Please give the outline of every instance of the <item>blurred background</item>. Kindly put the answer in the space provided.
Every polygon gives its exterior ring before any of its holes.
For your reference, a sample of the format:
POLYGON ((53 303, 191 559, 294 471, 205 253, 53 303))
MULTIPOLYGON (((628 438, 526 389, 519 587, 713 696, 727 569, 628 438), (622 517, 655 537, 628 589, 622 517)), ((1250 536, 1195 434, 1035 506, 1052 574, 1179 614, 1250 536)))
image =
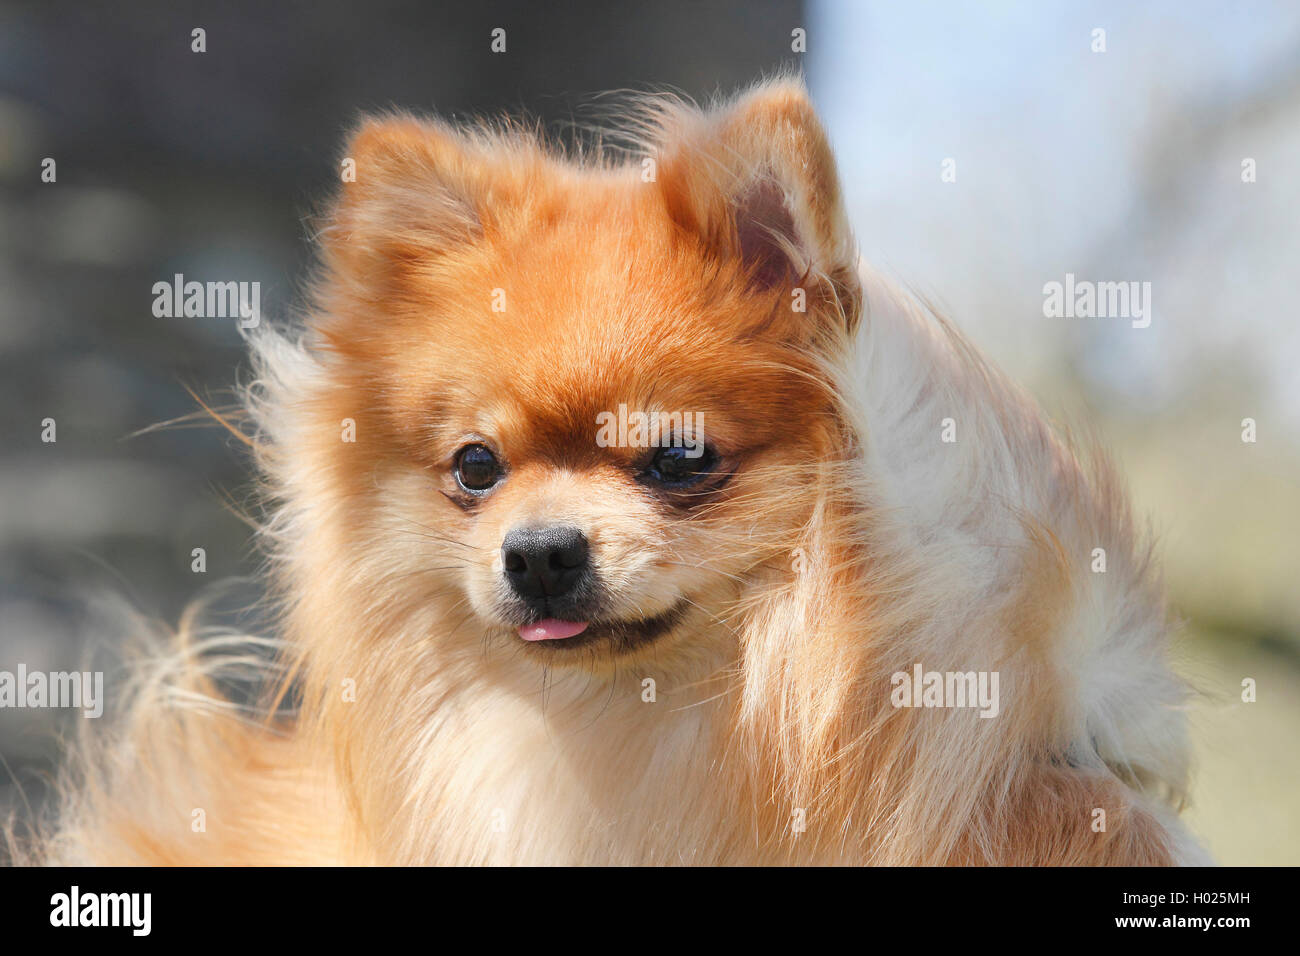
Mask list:
MULTIPOLYGON (((837 149, 852 218, 866 258, 938 304, 1062 422, 1095 430, 1110 447, 1160 538, 1172 600, 1184 622, 1178 664, 1200 690, 1191 711, 1199 764, 1190 822, 1221 864, 1300 864, 1300 331, 1294 289, 1300 270, 1300 6, 1290 2, 912 3, 774 0, 606 3, 314 3, 0 3, 0 522, 0 670, 76 670, 97 634, 89 597, 110 590, 168 622, 209 582, 253 575, 259 563, 237 509, 250 492, 246 461, 220 428, 176 428, 133 434, 196 409, 187 389, 219 403, 244 366, 234 320, 154 318, 152 284, 173 277, 261 282, 261 311, 272 320, 291 312, 311 258, 303 219, 336 184, 339 137, 361 110, 398 106, 458 116, 525 110, 558 131, 600 116, 592 94, 619 88, 670 88, 703 99, 786 65, 804 70, 837 149), (1154 309, 1148 329, 1123 320, 1045 318, 1042 287, 1069 274, 1092 281, 1150 281, 1154 309), (207 574, 191 572, 192 548, 206 548, 207 574), (491 30, 506 29, 506 53, 491 52, 491 30), (57 420, 57 443, 41 442, 44 418, 57 420), (1257 442, 1241 441, 1243 418, 1257 421, 1257 442), (1257 701, 1241 702, 1242 679, 1257 682, 1257 701), (191 52, 193 29, 206 30, 206 53, 191 52), (43 159, 56 160, 56 182, 41 182, 43 159)), ((0 709, 0 810, 42 802, 70 712, 0 709)), ((257 596, 247 583, 231 606, 257 596)))

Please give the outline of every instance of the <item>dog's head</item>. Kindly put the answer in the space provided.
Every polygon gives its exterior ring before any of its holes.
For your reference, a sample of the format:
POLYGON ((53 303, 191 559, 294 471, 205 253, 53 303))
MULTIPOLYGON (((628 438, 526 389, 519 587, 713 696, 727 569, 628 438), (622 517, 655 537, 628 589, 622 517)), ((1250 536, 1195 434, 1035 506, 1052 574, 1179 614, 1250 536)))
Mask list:
POLYGON ((859 312, 855 263, 829 147, 801 86, 768 84, 711 113, 659 100, 640 113, 649 136, 619 162, 580 163, 546 151, 533 136, 489 130, 464 131, 403 116, 367 121, 345 152, 352 171, 323 233, 324 271, 314 329, 329 384, 319 404, 321 490, 335 501, 333 543, 358 558, 353 582, 378 608, 428 614, 432 640, 478 642, 493 633, 550 663, 615 659, 651 647, 684 649, 702 633, 726 634, 732 604, 764 569, 788 570, 822 465, 839 453, 843 435, 821 359, 845 343, 859 312))

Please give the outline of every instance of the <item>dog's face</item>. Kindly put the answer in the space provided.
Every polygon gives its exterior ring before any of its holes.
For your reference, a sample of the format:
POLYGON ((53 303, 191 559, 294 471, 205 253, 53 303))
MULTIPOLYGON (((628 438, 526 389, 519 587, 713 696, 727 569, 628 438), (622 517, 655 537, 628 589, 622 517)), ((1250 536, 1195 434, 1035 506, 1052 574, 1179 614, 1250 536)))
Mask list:
POLYGON ((756 118, 740 123, 749 154, 735 174, 719 178, 715 163, 736 150, 736 115, 665 142, 654 177, 639 163, 620 169, 578 169, 519 143, 465 140, 442 128, 400 119, 370 124, 353 141, 358 183, 346 187, 327 238, 324 338, 338 358, 335 413, 352 418, 372 457, 342 445, 337 473, 350 500, 367 502, 352 530, 361 542, 383 553, 372 588, 391 606, 447 608, 445 639, 477 645, 492 634, 549 664, 616 660, 648 651, 699 654, 727 641, 730 610, 752 582, 788 567, 821 465, 836 454, 841 431, 818 357, 853 318, 852 264, 827 254, 848 247, 842 236, 818 237, 819 222, 839 223, 833 169, 807 181, 806 153, 830 161, 801 93, 737 107, 759 113, 774 136, 751 142, 756 118), (806 138, 789 139, 792 115, 806 138))

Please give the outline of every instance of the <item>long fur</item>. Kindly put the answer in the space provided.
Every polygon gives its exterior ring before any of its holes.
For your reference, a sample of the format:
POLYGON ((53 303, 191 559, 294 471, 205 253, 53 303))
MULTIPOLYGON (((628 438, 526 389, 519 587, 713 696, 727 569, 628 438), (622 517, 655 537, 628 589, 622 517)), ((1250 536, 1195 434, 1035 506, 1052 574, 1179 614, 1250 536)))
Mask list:
MULTIPOLYGON (((1081 454, 943 318, 855 263, 828 149, 798 81, 779 78, 710 111, 658 97, 631 120, 632 146, 578 162, 551 152, 534 132, 483 127, 467 132, 400 116, 364 125, 351 143, 362 175, 332 210, 321 233, 323 268, 304 329, 260 332, 251 340, 257 376, 244 390, 250 438, 266 488, 265 540, 283 610, 283 635, 257 707, 232 705, 213 674, 265 660, 230 651, 230 636, 186 641, 141 663, 144 676, 110 738, 84 742, 56 822, 30 859, 88 863, 1161 864, 1205 859, 1176 818, 1186 791, 1185 690, 1166 665, 1170 627, 1149 544, 1132 519, 1115 473, 1099 453, 1081 454), (604 484, 578 490, 573 514, 593 500, 629 589, 647 573, 634 554, 658 549, 657 579, 696 600, 687 632, 636 657, 541 663, 483 623, 461 582, 490 547, 427 501, 401 436, 426 426, 409 376, 434 383, 452 415, 462 382, 437 377, 486 355, 572 346, 555 392, 522 392, 521 406, 565 414, 566 388, 594 392, 621 379, 592 355, 651 350, 680 332, 628 303, 606 320, 626 341, 604 344, 599 326, 577 343, 540 317, 583 281, 582 303, 628 295, 581 246, 602 244, 636 286, 643 255, 656 261, 646 298, 675 315, 686 286, 720 310, 772 315, 784 288, 755 306, 751 270, 701 262, 706 250, 747 248, 737 225, 756 177, 779 181, 790 223, 759 222, 813 296, 805 327, 741 354, 700 332, 694 358, 669 375, 732 376, 755 416, 786 417, 799 463, 758 451, 731 496, 657 528, 604 484), (468 250, 565 224, 578 217, 568 247, 531 273, 526 251, 510 260, 525 278, 510 290, 526 324, 430 334, 421 313, 436 299, 452 315, 501 277, 468 250), (993 720, 964 709, 895 708, 889 701, 892 673, 998 670, 1003 711, 993 720), (658 157, 657 191, 635 192, 641 154, 658 157), (355 451, 339 444, 338 422, 351 416, 369 443, 355 451), (1105 574, 1089 568, 1096 547, 1107 551, 1105 574), (938 439, 950 417, 958 440, 938 439)), ((568 501, 574 490, 554 475, 537 479, 536 501, 568 501)), ((774 319, 753 324, 747 342, 773 337, 774 319)), ((483 375, 514 375, 482 357, 483 375)))

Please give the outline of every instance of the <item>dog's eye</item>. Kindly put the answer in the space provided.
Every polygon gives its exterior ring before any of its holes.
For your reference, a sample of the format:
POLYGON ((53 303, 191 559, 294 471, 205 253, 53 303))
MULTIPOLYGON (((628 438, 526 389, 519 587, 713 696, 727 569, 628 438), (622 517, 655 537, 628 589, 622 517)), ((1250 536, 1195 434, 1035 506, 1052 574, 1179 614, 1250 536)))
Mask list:
POLYGON ((708 474, 716 462, 716 456, 709 446, 694 446, 692 447, 663 447, 657 451, 646 473, 647 477, 658 483, 671 487, 679 487, 692 484, 708 474))
POLYGON ((471 444, 461 449, 456 458, 455 465, 456 479, 463 489, 472 493, 480 493, 493 487, 501 478, 503 471, 495 455, 483 444, 471 444))

